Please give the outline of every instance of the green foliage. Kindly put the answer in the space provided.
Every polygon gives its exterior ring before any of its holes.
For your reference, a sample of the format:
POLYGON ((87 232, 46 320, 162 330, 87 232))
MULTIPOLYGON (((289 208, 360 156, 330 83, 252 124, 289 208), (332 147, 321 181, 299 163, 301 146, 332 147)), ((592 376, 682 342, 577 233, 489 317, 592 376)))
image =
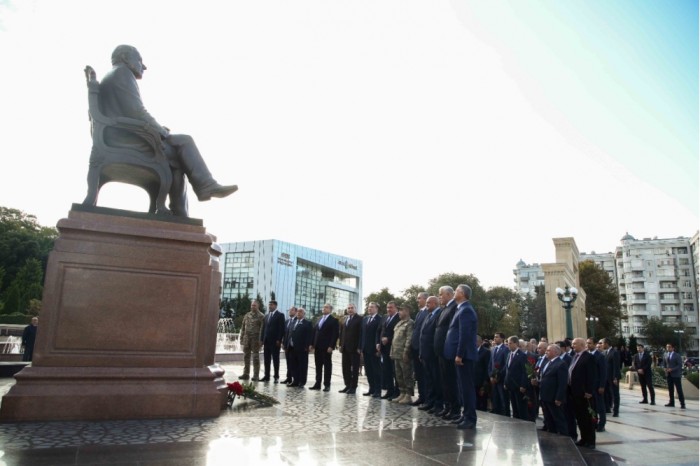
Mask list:
POLYGON ((4 315, 8 315, 12 314, 21 313, 25 309, 22 309, 22 295, 21 291, 18 286, 13 284, 13 286, 9 287, 6 291, 3 296, 3 306, 2 311, 4 315))
POLYGON ((378 293, 376 292, 372 293, 365 298, 365 307, 367 307, 370 302, 376 302, 379 306, 379 312, 383 314, 386 310, 387 303, 394 300, 397 304, 399 306, 404 303, 404 298, 398 298, 390 292, 386 287, 381 289, 378 293))
POLYGON ((31 321, 31 316, 26 315, 18 313, 6 315, 0 315, 0 324, 28 325, 31 321))
POLYGON ((411 308, 411 318, 415 318, 418 310, 418 303, 417 301, 419 293, 426 291, 424 287, 419 285, 412 285, 405 290, 404 289, 400 298, 403 304, 408 304, 411 308))
POLYGON ((592 261, 589 260, 579 263, 579 272, 580 284, 586 294, 586 315, 600 318, 595 324, 595 334, 598 338, 603 337, 611 338, 620 333, 619 324, 622 314, 618 291, 608 273, 592 261))
POLYGON ((503 329, 505 324, 509 331, 516 330, 519 335, 520 327, 519 319, 521 298, 518 293, 511 289, 500 286, 496 286, 487 290, 486 294, 489 305, 486 311, 482 313, 483 322, 479 322, 479 330, 481 335, 490 339, 495 332, 501 332, 508 333, 503 329))
POLYGON ((699 373, 697 372, 691 372, 686 375, 686 379, 691 383, 697 388, 699 387, 699 373))
POLYGON ((636 354, 637 352, 637 347, 638 343, 637 338, 633 335, 635 334, 631 334, 629 338, 628 344, 628 348, 629 350, 632 354, 636 354))
MULTIPOLYGON (((627 343, 626 339, 622 336, 618 336, 613 345, 617 348, 623 347, 627 347, 627 343)), ((630 347, 627 348, 631 351, 632 351, 632 354, 636 354, 636 345, 634 349, 630 347)))
POLYGON ((521 313, 520 317, 521 327, 521 333, 515 333, 526 339, 534 338, 538 340, 547 334, 546 317, 546 303, 544 286, 540 285, 535 288, 535 296, 527 295, 521 303, 521 313))
POLYGON ((654 387, 666 388, 668 387, 667 378, 663 368, 657 367, 653 369, 652 375, 652 379, 654 387))
MULTIPOLYGON (((657 351, 663 350, 668 343, 672 343, 678 347, 679 335, 674 332, 674 330, 682 330, 684 333, 680 335, 681 345, 683 348, 687 348, 691 338, 693 337, 682 322, 668 325, 661 321, 658 317, 652 316, 642 328, 641 331, 645 336, 650 347, 657 351)), ((680 352, 681 348, 676 349, 680 352)))

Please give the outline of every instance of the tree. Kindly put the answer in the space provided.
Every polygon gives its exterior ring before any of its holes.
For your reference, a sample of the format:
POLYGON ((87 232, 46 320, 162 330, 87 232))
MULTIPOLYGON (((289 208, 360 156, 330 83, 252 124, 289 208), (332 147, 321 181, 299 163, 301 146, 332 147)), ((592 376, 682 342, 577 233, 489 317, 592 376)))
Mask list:
POLYGON ((418 285, 412 285, 405 290, 404 289, 400 298, 404 304, 410 305, 411 310, 411 318, 415 318, 418 310, 417 298, 420 293, 425 291, 425 287, 418 285))
POLYGON ((602 337, 613 337, 619 333, 619 324, 622 314, 619 296, 616 288, 609 274, 592 261, 588 260, 579 264, 579 272, 580 284, 586 294, 585 310, 587 316, 599 317, 595 325, 595 335, 602 337))
POLYGON ((493 332, 501 332, 505 334, 506 338, 513 335, 521 335, 521 324, 520 313, 521 307, 520 303, 513 302, 508 305, 507 310, 495 331, 493 332))
POLYGON ((538 340, 542 337, 547 336, 546 313, 546 308, 545 289, 543 285, 535 286, 535 296, 528 294, 521 302, 521 312, 520 316, 521 326, 521 334, 524 339, 534 338, 538 340))
POLYGON ((387 287, 386 287, 377 292, 372 293, 365 298, 365 303, 367 307, 370 302, 376 302, 379 306, 379 313, 386 309, 387 302, 394 301, 399 305, 403 304, 403 300, 398 298, 391 293, 387 287))
POLYGON ((633 354, 635 354, 637 350, 638 341, 634 334, 631 334, 628 340, 628 347, 629 351, 633 354))
MULTIPOLYGON (((503 324, 503 320, 515 309, 514 304, 519 306, 520 298, 518 293, 509 288, 501 286, 498 286, 487 289, 486 294, 487 298, 490 305, 488 310, 482 314, 483 321, 479 323, 480 332, 483 336, 491 338, 495 332, 500 332, 507 333, 502 330, 503 324)), ((509 329, 514 326, 508 324, 509 329)))
POLYGON ((654 316, 648 319, 646 324, 641 328, 641 332, 645 337, 649 346, 656 351, 663 351, 667 343, 672 343, 677 347, 680 339, 681 348, 676 348, 680 353, 683 347, 687 349, 691 338, 690 332, 686 328, 684 324, 680 322, 670 325, 665 324, 662 320, 654 316), (674 331, 682 331, 683 333, 677 333, 674 331))
POLYGON ((431 295, 439 296, 439 287, 444 286, 449 286, 454 289, 461 284, 467 284, 472 290, 472 296, 470 301, 476 312, 478 320, 478 332, 481 334, 487 334, 486 326, 490 326, 493 319, 491 316, 492 306, 484 289, 481 285, 477 277, 472 274, 458 274, 451 272, 442 274, 430 280, 426 291, 431 295))

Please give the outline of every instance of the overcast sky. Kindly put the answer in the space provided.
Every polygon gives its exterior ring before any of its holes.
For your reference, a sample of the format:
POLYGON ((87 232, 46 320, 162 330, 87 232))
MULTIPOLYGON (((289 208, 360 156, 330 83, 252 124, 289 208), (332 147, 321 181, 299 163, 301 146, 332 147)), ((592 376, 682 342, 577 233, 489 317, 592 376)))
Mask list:
MULTIPOLYGON (((145 106, 161 124, 194 137, 219 182, 239 185, 239 192, 228 198, 201 203, 190 193, 190 211, 222 242, 275 238, 363 260, 365 295, 386 286, 396 293, 444 272, 473 273, 486 286, 513 286, 512 270, 519 259, 538 263, 554 261, 553 237, 574 236, 581 251, 612 252, 626 231, 638 238, 692 236, 698 228, 698 1, 591 0, 584 2, 532 0, 494 2, 382 0, 214 1, 0 1, 0 121, 3 168, 0 174, 0 204, 34 214, 43 225, 53 225, 85 197, 87 165, 91 145, 83 68, 89 63, 101 78, 110 68, 110 54, 122 42, 138 47, 148 68, 140 85, 145 106)), ((102 190, 99 205, 146 212, 148 196, 138 188, 110 183, 102 190)))

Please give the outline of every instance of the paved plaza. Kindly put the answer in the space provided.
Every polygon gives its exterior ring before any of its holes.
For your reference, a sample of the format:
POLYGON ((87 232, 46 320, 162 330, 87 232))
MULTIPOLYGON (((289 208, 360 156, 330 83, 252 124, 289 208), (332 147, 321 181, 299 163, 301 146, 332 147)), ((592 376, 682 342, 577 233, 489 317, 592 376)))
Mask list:
MULTIPOLYGON (((597 450, 579 449, 568 438, 538 431, 533 423, 480 412, 477 430, 459 431, 451 424, 412 407, 362 396, 364 376, 356 396, 337 393, 343 387, 339 357, 336 353, 331 393, 286 387, 271 383, 257 383, 258 389, 279 399, 280 405, 263 407, 254 402, 237 399, 233 406, 216 419, 140 420, 129 421, 0 423, 0 465, 231 465, 265 465, 288 464, 319 465, 427 465, 450 464, 489 465, 574 465, 578 464, 681 465, 698 465, 698 401, 687 401, 687 410, 664 407, 668 394, 658 390, 656 406, 637 404, 641 397, 639 390, 621 390, 621 413, 619 418, 609 418, 606 432, 597 434, 597 450)), ((234 381, 242 371, 242 363, 223 363, 228 381, 234 381)), ((14 378, 0 379, 0 396, 12 386, 14 378)), ((312 363, 308 373, 312 385, 314 370, 312 363)), ((541 418, 535 426, 541 427, 541 418)))

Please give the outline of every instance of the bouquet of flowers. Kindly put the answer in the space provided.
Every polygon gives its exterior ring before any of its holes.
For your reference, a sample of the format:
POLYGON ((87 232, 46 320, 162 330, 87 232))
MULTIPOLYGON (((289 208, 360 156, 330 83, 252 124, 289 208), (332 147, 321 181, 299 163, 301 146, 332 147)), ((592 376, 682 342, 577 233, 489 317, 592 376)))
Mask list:
POLYGON ((500 365, 499 363, 495 363, 494 366, 494 368, 490 375, 490 378, 498 379, 498 375, 500 370, 500 365))
POLYGON ((279 404, 279 401, 273 397, 256 391, 254 384, 251 382, 241 385, 239 382, 227 383, 228 391, 228 395, 227 399, 229 408, 231 407, 237 396, 256 401, 262 404, 270 405, 279 404))
POLYGON ((527 361, 527 365, 526 363, 525 367, 527 374, 528 379, 532 379, 536 377, 535 374, 535 369, 536 359, 530 356, 528 356, 527 361))
POLYGON ((598 417, 597 411, 591 406, 591 402, 589 398, 588 403, 587 411, 591 419, 592 424, 595 426, 597 425, 599 420, 598 417))

